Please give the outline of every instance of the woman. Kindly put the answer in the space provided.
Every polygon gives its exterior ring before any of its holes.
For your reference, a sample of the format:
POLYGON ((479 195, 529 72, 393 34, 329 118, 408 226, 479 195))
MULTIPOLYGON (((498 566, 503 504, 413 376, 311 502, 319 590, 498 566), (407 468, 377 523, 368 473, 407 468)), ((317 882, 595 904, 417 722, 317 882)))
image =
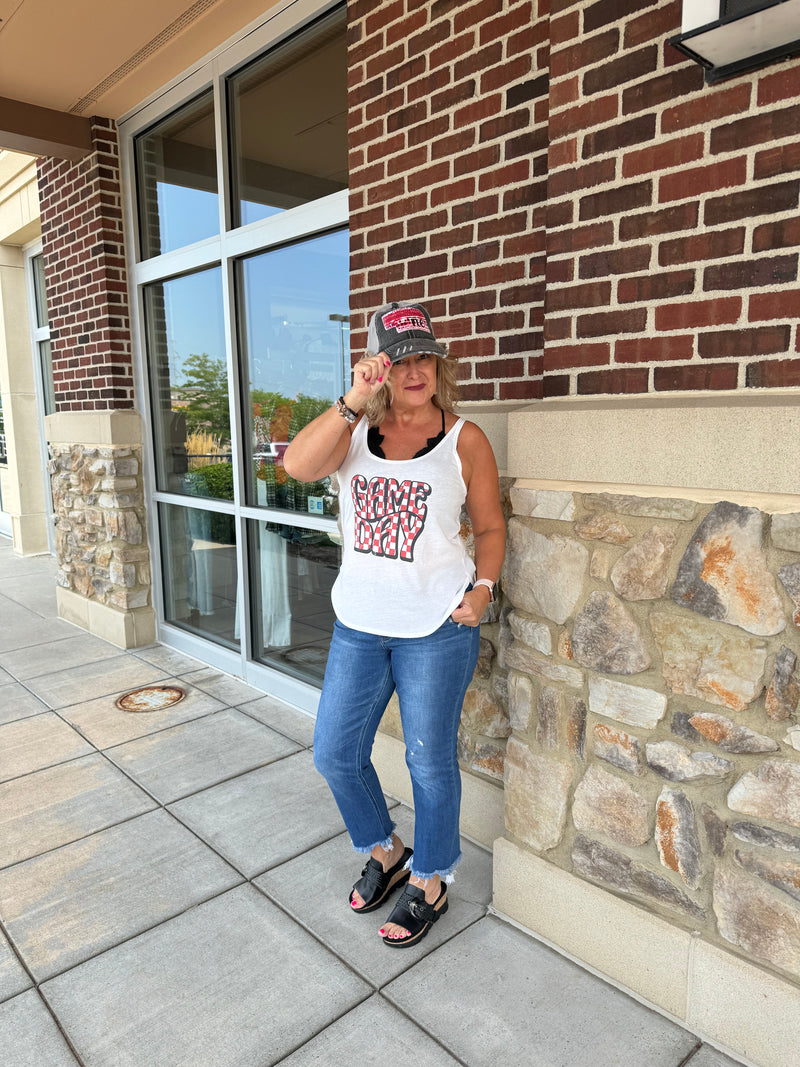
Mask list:
POLYGON ((459 836, 460 778, 455 747, 462 703, 477 661, 480 621, 493 595, 504 555, 505 527, 499 499, 497 468, 489 442, 478 427, 457 417, 452 410, 457 395, 455 369, 435 337, 426 308, 417 303, 393 303, 378 310, 370 321, 366 356, 354 367, 352 387, 339 401, 296 435, 283 458, 287 472, 296 479, 315 481, 338 471, 344 548, 342 566, 332 592, 336 620, 317 718, 314 743, 315 764, 327 780, 357 851, 371 854, 350 896, 351 909, 365 914, 379 908, 394 889, 408 883, 380 933, 388 946, 401 948, 419 942, 447 908, 447 884, 460 857, 459 836), (376 730, 391 695, 397 690, 415 806, 414 849, 406 848, 394 830, 370 756, 376 730), (465 502, 474 533, 475 567, 459 535, 461 510, 465 502))

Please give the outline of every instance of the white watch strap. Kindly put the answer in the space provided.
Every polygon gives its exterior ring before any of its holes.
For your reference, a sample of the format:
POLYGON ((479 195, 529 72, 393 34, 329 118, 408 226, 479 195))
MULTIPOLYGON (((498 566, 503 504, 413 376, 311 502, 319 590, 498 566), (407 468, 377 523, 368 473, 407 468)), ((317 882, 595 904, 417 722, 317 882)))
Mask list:
POLYGON ((477 579, 473 584, 473 588, 479 586, 484 586, 488 588, 490 592, 490 602, 494 600, 494 589, 495 583, 489 579, 477 579))

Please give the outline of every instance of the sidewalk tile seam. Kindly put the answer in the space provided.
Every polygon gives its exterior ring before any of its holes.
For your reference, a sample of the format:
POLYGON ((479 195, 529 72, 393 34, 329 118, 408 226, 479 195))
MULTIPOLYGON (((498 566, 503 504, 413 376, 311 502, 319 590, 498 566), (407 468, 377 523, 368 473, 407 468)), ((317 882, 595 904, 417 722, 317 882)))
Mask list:
MULTIPOLYGON (((107 754, 115 749, 146 738, 151 738, 157 735, 168 731, 177 727, 199 722, 217 715, 221 712, 228 710, 238 710, 222 703, 221 706, 183 721, 160 726, 131 738, 98 748, 103 754, 107 754)), ((121 712, 121 714, 136 714, 137 718, 146 721, 147 713, 131 713, 121 712)), ((76 725, 75 729, 80 729, 76 725)))
MULTIPOLYGON (((41 993, 41 987, 51 981, 75 970, 91 960, 98 959, 110 952, 114 951, 144 935, 165 925, 187 914, 196 908, 208 903, 243 885, 247 884, 247 880, 239 874, 239 881, 221 890, 193 903, 177 912, 147 926, 125 938, 96 952, 91 953, 84 958, 71 965, 37 980, 23 960, 23 965, 36 991, 41 993)), ((0 922, 0 926, 8 939, 8 933, 4 928, 5 924, 0 922)), ((17 955, 21 955, 15 943, 14 948, 17 955)))
POLYGON ((697 1045, 691 1050, 689 1054, 680 1061, 675 1067, 687 1067, 703 1046, 703 1041, 698 1041, 697 1045))
POLYGON ((311 751, 313 748, 313 742, 308 744, 303 742, 272 725, 265 723, 252 713, 246 711, 244 705, 240 705, 233 708, 254 721, 266 726, 282 737, 300 746, 305 751, 311 751))
MULTIPOLYGON (((128 777, 130 781, 143 791, 160 806, 166 808, 170 805, 176 804, 201 794, 208 790, 237 780, 253 772, 279 763, 300 753, 297 752, 289 753, 283 755, 249 767, 245 770, 208 783, 188 793, 163 801, 157 797, 131 773, 113 759, 108 750, 102 750, 101 754, 105 756, 113 766, 128 777)), ((144 735, 149 737, 154 735, 144 735)))

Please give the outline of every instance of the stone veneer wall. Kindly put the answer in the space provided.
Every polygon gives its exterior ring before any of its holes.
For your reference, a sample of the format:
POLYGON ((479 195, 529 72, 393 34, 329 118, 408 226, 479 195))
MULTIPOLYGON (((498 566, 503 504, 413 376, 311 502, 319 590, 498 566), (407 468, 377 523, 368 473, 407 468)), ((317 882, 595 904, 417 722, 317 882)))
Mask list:
POLYGON ((151 581, 141 469, 141 449, 129 447, 97 447, 74 444, 52 444, 50 468, 55 515, 56 555, 59 566, 56 583, 80 596, 125 612, 149 605, 151 581))
POLYGON ((493 771, 497 775, 505 735, 506 827, 511 838, 556 866, 637 903, 670 922, 776 970, 782 977, 800 981, 800 726, 795 723, 800 690, 800 513, 776 515, 722 501, 713 506, 688 500, 512 488, 504 605, 498 622, 485 629, 498 654, 486 677, 477 676, 464 718, 465 745, 474 770, 481 744, 493 746, 493 771), (487 737, 480 738, 474 708, 491 704, 487 737), (508 720, 503 722, 503 683, 497 672, 506 673, 508 720))

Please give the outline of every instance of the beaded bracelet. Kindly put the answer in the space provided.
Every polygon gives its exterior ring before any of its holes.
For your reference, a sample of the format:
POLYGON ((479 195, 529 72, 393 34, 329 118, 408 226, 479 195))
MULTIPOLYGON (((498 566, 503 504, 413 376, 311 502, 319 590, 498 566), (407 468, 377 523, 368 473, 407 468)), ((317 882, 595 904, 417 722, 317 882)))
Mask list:
POLYGON ((343 396, 340 396, 335 404, 336 409, 341 416, 349 423, 354 423, 358 417, 358 413, 354 411, 346 405, 343 396))

